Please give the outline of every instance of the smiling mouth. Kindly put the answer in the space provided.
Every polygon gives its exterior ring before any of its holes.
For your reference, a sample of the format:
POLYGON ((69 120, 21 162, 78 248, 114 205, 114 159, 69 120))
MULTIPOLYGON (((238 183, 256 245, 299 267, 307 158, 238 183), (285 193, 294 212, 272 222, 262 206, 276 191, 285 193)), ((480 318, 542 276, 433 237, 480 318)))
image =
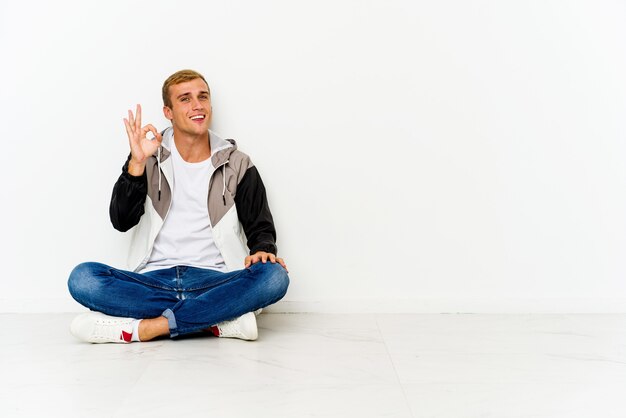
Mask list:
POLYGON ((190 119, 194 121, 203 121, 205 119, 205 115, 194 115, 196 116, 192 116, 190 119))

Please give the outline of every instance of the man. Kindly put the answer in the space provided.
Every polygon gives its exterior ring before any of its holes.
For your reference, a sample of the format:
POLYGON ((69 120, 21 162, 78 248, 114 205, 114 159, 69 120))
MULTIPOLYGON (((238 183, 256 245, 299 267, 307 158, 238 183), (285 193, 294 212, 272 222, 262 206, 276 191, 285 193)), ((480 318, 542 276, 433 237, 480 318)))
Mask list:
POLYGON ((222 139, 209 129, 212 113, 210 90, 204 76, 192 70, 182 70, 171 75, 163 84, 164 115, 173 125, 160 134, 152 124, 142 126, 140 105, 124 119, 130 147, 130 154, 114 187, 110 207, 110 217, 115 228, 123 232, 135 227, 129 254, 130 270, 119 270, 100 263, 82 263, 73 270, 67 283, 73 298, 93 311, 75 317, 71 327, 72 334, 82 340, 94 343, 148 341, 161 336, 173 337, 207 330, 217 336, 255 340, 257 336, 255 312, 281 299, 287 291, 289 281, 285 262, 276 256, 275 231, 263 183, 249 157, 238 150, 235 141, 222 139), (155 138, 147 139, 148 132, 155 138))

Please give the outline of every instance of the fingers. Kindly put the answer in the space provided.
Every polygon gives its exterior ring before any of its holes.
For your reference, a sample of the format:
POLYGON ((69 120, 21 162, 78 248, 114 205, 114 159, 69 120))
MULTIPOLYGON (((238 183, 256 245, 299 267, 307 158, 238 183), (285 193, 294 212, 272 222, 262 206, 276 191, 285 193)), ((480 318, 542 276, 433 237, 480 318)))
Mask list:
POLYGON ((131 110, 128 110, 128 121, 132 129, 133 128, 134 130, 135 125, 135 121, 134 116, 131 110))
POLYGON ((131 137, 134 137, 139 134, 140 135, 137 139, 143 138, 148 132, 152 132, 155 138, 160 142, 161 140, 161 136, 158 132, 156 128, 151 124, 141 127, 142 119, 142 109, 140 104, 137 104, 135 114, 133 114, 132 110, 128 110, 128 118, 124 118, 124 122, 127 134, 131 137))
POLYGON ((272 263, 278 263, 288 272, 287 266, 283 259, 275 256, 274 254, 260 251, 252 255, 246 257, 244 261, 245 268, 247 268, 254 264, 258 262, 266 263, 268 260, 272 263))
POLYGON ((139 138, 136 138, 137 133, 136 126, 136 121, 132 111, 128 109, 128 119, 124 118, 124 121, 127 134, 131 143, 137 140, 139 138))
POLYGON ((245 268, 247 268, 261 260, 261 258, 257 252, 256 254, 255 254, 251 256, 247 256, 244 261, 245 268))
POLYGON ((267 253, 259 252, 258 252, 253 255, 249 256, 246 257, 244 263, 246 268, 247 268, 251 265, 256 263, 260 261, 264 263, 267 261, 267 253))
POLYGON ((288 272, 289 272, 286 264, 282 258, 280 258, 276 257, 276 262, 277 262, 288 272))
POLYGON ((124 119, 127 121, 131 131, 134 132, 141 130, 142 118, 142 109, 140 104, 137 104, 135 114, 133 114, 132 110, 128 110, 128 119, 124 119))
POLYGON ((141 129, 141 107, 138 103, 136 107, 136 113, 135 111, 136 116, 134 116, 132 111, 128 109, 128 122, 132 129, 132 131, 137 131, 141 129))
POLYGON ((142 128, 142 137, 144 137, 148 132, 152 132, 153 134, 155 139, 159 136, 160 136, 157 130, 152 124, 148 124, 142 128))
POLYGON ((128 119, 125 118, 123 119, 126 131, 129 138, 130 139, 132 138, 133 134, 132 129, 130 123, 128 119))
POLYGON ((141 129, 141 108, 140 104, 137 104, 136 108, 136 112, 135 127, 137 130, 141 129))

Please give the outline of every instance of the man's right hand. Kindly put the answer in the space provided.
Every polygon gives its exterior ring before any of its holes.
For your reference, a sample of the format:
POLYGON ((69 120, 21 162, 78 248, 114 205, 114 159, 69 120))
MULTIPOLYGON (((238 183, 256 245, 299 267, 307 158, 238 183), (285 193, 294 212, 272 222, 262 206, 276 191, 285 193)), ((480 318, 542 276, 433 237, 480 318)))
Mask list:
POLYGON ((141 107, 138 103, 136 110, 136 118, 130 109, 128 112, 128 119, 124 118, 124 122, 129 140, 131 152, 131 158, 129 162, 128 173, 134 176, 140 176, 144 172, 147 159, 156 152, 162 141, 162 136, 153 125, 149 124, 141 128, 141 107), (155 138, 150 140, 145 137, 148 132, 152 132, 155 138))

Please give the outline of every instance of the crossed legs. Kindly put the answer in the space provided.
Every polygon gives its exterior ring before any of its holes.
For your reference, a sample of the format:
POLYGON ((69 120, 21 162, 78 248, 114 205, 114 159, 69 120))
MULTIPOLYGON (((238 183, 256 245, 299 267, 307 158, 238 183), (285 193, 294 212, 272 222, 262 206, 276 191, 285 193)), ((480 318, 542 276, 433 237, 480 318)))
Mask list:
POLYGON ((76 267, 69 276, 68 285, 71 294, 78 302, 94 311, 115 317, 142 319, 138 329, 139 339, 143 341, 166 335, 172 337, 197 332, 277 302, 286 294, 289 283, 288 275, 282 265, 269 263, 255 263, 246 269, 225 273, 212 270, 181 266, 141 274, 117 269, 98 263, 83 263, 76 267))

